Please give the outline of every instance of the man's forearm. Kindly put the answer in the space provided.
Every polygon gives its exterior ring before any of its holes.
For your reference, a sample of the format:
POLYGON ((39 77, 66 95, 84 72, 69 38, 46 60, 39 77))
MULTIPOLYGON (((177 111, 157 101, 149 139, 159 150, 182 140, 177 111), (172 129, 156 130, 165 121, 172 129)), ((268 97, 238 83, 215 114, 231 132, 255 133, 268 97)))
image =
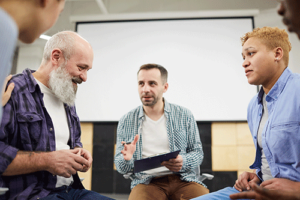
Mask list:
POLYGON ((2 175, 5 176, 11 176, 18 175, 27 174, 39 171, 46 170, 47 166, 47 161, 48 153, 46 152, 36 152, 22 151, 18 151, 17 155, 11 163, 7 168, 2 175))

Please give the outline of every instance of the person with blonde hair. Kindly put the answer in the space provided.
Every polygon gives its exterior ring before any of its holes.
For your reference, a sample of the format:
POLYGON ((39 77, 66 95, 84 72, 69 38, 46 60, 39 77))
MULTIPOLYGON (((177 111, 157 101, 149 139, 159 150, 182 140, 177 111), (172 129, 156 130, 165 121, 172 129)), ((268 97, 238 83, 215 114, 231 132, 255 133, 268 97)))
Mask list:
POLYGON ((212 200, 217 199, 230 199, 232 194, 251 190, 251 185, 258 184, 267 189, 289 191, 297 190, 300 186, 300 155, 298 151, 300 143, 300 132, 299 125, 300 119, 299 115, 300 111, 300 76, 291 72, 288 67, 289 55, 291 48, 287 32, 278 28, 264 27, 255 29, 251 32, 246 33, 241 39, 242 43, 242 54, 244 61, 242 65, 249 84, 262 86, 258 94, 249 103, 247 114, 247 119, 248 123, 256 149, 256 157, 254 162, 250 167, 254 172, 245 172, 239 176, 235 183, 234 187, 228 187, 213 193, 196 198, 196 200, 208 199, 212 200))
MULTIPOLYGON (((292 191, 276 190, 277 191, 271 190, 269 190, 264 187, 260 186, 258 186, 254 183, 250 184, 252 191, 245 192, 241 193, 237 193, 229 196, 233 199, 239 199, 243 198, 247 199, 266 200, 280 199, 291 200, 300 200, 300 187, 296 190, 292 191)), ((281 0, 277 11, 279 15, 283 17, 282 21, 287 27, 290 33, 291 32, 295 32, 298 36, 299 40, 300 38, 300 17, 299 13, 300 9, 300 1, 298 0, 283 0, 282 2, 281 0)))

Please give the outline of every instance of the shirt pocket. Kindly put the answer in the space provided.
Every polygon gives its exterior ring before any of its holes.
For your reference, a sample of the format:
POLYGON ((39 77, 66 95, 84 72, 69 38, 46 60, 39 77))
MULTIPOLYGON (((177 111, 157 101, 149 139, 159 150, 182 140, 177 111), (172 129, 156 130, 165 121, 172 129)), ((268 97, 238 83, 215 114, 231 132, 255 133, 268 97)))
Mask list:
POLYGON ((35 148, 33 144, 37 144, 40 141, 42 133, 42 122, 43 118, 39 115, 35 113, 20 113, 17 115, 17 119, 19 126, 19 133, 21 140, 22 143, 25 144, 32 144, 32 146, 31 147, 26 145, 24 147, 25 149, 23 150, 35 150, 35 148), (33 148, 31 149, 26 149, 28 148, 33 148))
POLYGON ((274 158, 275 163, 288 164, 294 163, 297 158, 299 158, 298 151, 298 150, 300 143, 299 130, 300 122, 294 121, 289 121, 291 122, 286 122, 272 125, 271 128, 270 133, 267 138, 267 143, 270 148, 274 158))

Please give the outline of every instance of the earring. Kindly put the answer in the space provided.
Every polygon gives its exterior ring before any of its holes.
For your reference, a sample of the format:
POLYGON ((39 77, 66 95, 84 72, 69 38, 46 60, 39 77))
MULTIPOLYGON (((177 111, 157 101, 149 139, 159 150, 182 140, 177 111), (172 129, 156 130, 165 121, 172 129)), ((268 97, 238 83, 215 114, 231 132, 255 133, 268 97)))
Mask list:
POLYGON ((278 62, 278 57, 276 57, 275 62, 278 62))

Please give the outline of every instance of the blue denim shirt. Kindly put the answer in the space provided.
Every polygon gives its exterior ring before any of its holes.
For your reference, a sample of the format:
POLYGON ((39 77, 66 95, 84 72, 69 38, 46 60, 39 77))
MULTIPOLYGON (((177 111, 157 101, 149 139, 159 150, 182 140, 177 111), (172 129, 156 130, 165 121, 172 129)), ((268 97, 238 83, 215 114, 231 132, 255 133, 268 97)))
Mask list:
MULTIPOLYGON (((10 82, 16 83, 10 99, 4 108, 3 116, 0 128, 0 174, 2 174, 13 160, 19 150, 26 151, 56 151, 55 136, 55 132, 51 118, 44 105, 42 93, 30 70, 26 69, 22 74, 15 75, 10 82)), ((40 171, 38 172, 15 176, 0 176, 0 187, 8 187, 9 191, 4 195, 0 195, 0 200, 5 199, 16 199, 20 200, 35 199, 41 198, 47 196, 55 187, 57 177, 46 171, 40 171)), ((75 107, 70 107, 65 105, 69 128, 70 133, 70 138, 68 144, 72 150, 75 147, 82 147, 80 140, 81 131, 79 118, 76 113, 75 107)), ((77 188, 82 188, 78 175, 76 174, 73 178, 77 188)))
MULTIPOLYGON (((268 121, 266 123, 262 133, 262 146, 269 164, 272 176, 275 178, 285 178, 294 181, 300 181, 300 75, 292 73, 288 67, 285 70, 272 88, 266 96, 266 98, 269 115, 268 121)), ((247 117, 249 126, 256 149, 256 157, 254 163, 249 167, 252 169, 256 169, 256 172, 262 181, 261 170, 261 152, 257 142, 257 134, 263 110, 262 99, 264 92, 262 88, 259 93, 252 99, 248 107, 248 115, 247 117)))
MULTIPOLYGON (((167 119, 166 124, 168 137, 171 151, 181 150, 180 154, 183 159, 183 166, 179 173, 182 180, 189 182, 196 182, 205 186, 202 182, 200 182, 196 176, 195 168, 199 166, 202 163, 204 154, 203 153, 202 146, 196 122, 191 112, 187 109, 177 105, 171 104, 166 101, 165 100, 164 113, 167 119)), ((115 159, 114 162, 119 173, 124 174, 132 171, 134 166, 134 160, 142 159, 142 143, 143 145, 142 131, 141 127, 145 117, 144 114, 143 107, 142 105, 128 113, 121 118, 118 125, 117 134, 117 139, 115 159), (136 134, 140 134, 140 138, 137 144, 136 150, 131 160, 129 161, 124 160, 121 150, 125 147, 120 143, 123 141, 128 142, 132 142, 136 134)), ((131 184, 131 189, 138 184, 149 184, 151 180, 154 176, 140 172, 135 175, 131 184), (138 178, 138 176, 142 177, 144 178, 138 178)))

